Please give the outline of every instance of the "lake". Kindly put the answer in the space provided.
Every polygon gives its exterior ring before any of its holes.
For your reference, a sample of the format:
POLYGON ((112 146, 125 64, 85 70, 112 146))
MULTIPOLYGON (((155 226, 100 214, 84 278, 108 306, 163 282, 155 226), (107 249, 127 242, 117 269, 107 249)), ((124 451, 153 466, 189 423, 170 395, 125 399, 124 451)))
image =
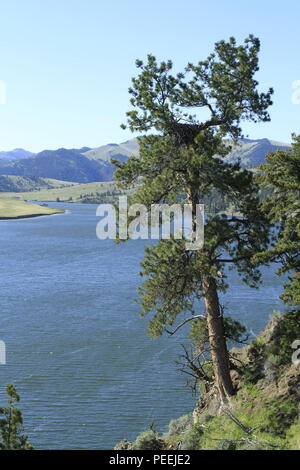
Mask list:
MULTIPOLYGON (((147 318, 138 317, 138 305, 133 300, 136 296, 136 288, 140 283, 139 264, 143 256, 145 241, 133 240, 117 245, 111 240, 100 241, 96 237, 96 205, 50 203, 51 207, 67 208, 71 213, 47 217, 0 222, 0 240, 1 318, 0 339, 5 341, 7 349, 7 365, 0 365, 0 405, 6 403, 4 391, 6 384, 13 383, 21 397, 20 407, 23 412, 25 432, 36 449, 111 449, 121 438, 130 440, 153 423, 158 430, 164 430, 170 420, 192 411, 195 401, 175 365, 181 350, 182 337, 164 337, 152 340, 146 336, 147 318)), ((231 288, 222 299, 226 312, 246 325, 253 336, 263 329, 273 309, 283 309, 278 297, 282 290, 282 280, 276 276, 274 267, 264 269, 264 283, 258 291, 244 285, 234 272, 229 273, 231 288)))

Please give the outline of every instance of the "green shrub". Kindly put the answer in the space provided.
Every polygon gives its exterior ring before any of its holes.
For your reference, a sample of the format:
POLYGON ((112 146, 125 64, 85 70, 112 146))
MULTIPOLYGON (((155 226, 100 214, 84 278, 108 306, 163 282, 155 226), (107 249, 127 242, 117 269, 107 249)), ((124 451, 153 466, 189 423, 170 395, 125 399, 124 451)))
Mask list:
POLYGON ((281 366, 291 364, 291 358, 294 351, 291 346, 294 340, 300 339, 300 310, 293 310, 286 313, 280 317, 277 324, 274 329, 273 336, 271 343, 266 347, 266 351, 267 357, 272 357, 273 361, 276 357, 276 365, 281 366))
POLYGON ((265 350, 265 346, 262 342, 255 340, 250 345, 248 353, 249 363, 245 366, 241 367, 242 373, 242 379, 245 384, 255 384, 264 377, 265 350))
POLYGON ((285 437, 287 431, 291 426, 298 419, 299 415, 299 405, 292 400, 281 402, 276 401, 278 400, 274 400, 268 403, 268 409, 269 414, 268 419, 268 424, 264 430, 264 431, 269 432, 277 436, 285 437))
POLYGON ((168 427, 168 434, 169 436, 181 434, 191 429, 193 422, 192 414, 189 414, 185 415, 180 417, 180 418, 172 420, 169 424, 168 427))
POLYGON ((121 440, 119 443, 118 442, 114 448, 114 450, 130 450, 132 449, 132 445, 129 441, 125 440, 121 440))
POLYGON ((23 421, 22 412, 16 407, 16 403, 20 401, 20 398, 13 385, 9 384, 6 388, 6 392, 8 400, 8 406, 4 407, 0 407, 0 450, 32 450, 33 448, 28 439, 23 433, 23 421))
POLYGON ((202 427, 199 425, 194 425, 191 429, 183 434, 181 443, 180 448, 180 449, 185 450, 199 450, 201 447, 201 436, 202 438, 204 432, 202 427))
POLYGON ((292 425, 288 430, 286 434, 286 439, 288 447, 291 450, 300 450, 300 418, 297 423, 292 425))
POLYGON ((147 430, 149 431, 145 431, 138 436, 134 442, 132 446, 133 451, 134 450, 163 450, 163 449, 165 445, 164 441, 160 438, 159 434, 152 430, 147 430))

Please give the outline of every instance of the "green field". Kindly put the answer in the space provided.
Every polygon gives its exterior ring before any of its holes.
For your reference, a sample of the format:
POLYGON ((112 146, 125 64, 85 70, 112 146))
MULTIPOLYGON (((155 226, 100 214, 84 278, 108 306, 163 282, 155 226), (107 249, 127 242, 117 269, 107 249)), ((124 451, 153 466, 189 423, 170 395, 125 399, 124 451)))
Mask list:
POLYGON ((80 183, 73 182, 67 181, 58 180, 49 178, 42 178, 45 182, 49 184, 49 186, 52 186, 52 188, 56 188, 72 186, 80 184, 80 183))
POLYGON ((82 199, 87 196, 95 197, 97 196, 110 197, 119 192, 115 182, 96 182, 92 183, 84 184, 77 183, 65 187, 49 189, 42 189, 35 191, 12 193, 0 193, 0 199, 3 197, 7 198, 8 197, 17 196, 26 200, 39 201, 59 201, 64 202, 68 201, 77 202, 82 202, 82 199))
POLYGON ((0 198, 0 220, 9 219, 13 219, 35 217, 45 215, 49 215, 56 214, 65 212, 62 210, 56 209, 52 209, 47 207, 41 206, 37 204, 25 202, 21 200, 14 198, 0 198))

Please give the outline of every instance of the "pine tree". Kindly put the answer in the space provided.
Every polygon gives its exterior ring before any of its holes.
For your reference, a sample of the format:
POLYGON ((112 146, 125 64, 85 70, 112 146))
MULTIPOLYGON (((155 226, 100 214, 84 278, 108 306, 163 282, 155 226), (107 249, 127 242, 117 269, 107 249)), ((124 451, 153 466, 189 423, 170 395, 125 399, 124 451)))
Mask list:
POLYGON ((270 221, 275 224, 275 241, 270 249, 256 257, 260 261, 269 261, 281 263, 282 267, 279 269, 278 274, 290 272, 289 282, 285 285, 284 292, 281 298, 288 304, 296 306, 300 306, 300 136, 293 135, 292 149, 284 151, 281 150, 268 154, 266 158, 266 163, 259 167, 260 171, 257 176, 257 180, 263 187, 269 189, 269 195, 264 202, 263 209, 270 221))
POLYGON ((217 292, 226 290, 226 266, 233 265, 249 285, 256 285, 261 275, 252 262, 252 256, 266 248, 268 241, 268 226, 259 209, 258 191, 251 172, 241 169, 239 164, 228 164, 223 158, 231 149, 226 137, 236 140, 242 136, 241 120, 269 121, 267 109, 271 103, 272 88, 266 93, 258 93, 254 75, 258 68, 259 40, 251 35, 238 47, 234 38, 216 43, 214 53, 196 65, 188 64, 184 72, 171 75, 172 61, 162 62, 159 66, 154 56, 150 55, 146 64, 139 60, 135 63, 141 71, 129 90, 133 109, 127 113, 128 125, 131 130, 140 132, 155 131, 155 135, 148 135, 139 139, 140 149, 139 157, 130 157, 126 163, 117 163, 116 177, 125 188, 140 182, 133 201, 146 204, 178 202, 184 193, 186 202, 191 203, 194 225, 197 204, 216 192, 235 206, 237 215, 229 217, 216 214, 208 217, 205 226, 205 241, 202 250, 186 250, 184 240, 160 240, 158 244, 146 250, 142 274, 147 277, 140 290, 142 315, 154 311, 148 330, 152 336, 162 334, 182 314, 184 319, 182 323, 201 321, 207 322, 216 389, 222 403, 234 392, 230 374, 230 367, 225 335, 223 315, 217 292), (195 110, 208 117, 205 121, 190 113, 190 109, 195 110), (199 302, 203 298, 205 305, 205 316, 199 314, 199 302))
POLYGON ((28 437, 22 434, 23 428, 23 420, 21 411, 15 407, 15 403, 19 402, 20 398, 15 389, 13 385, 9 384, 6 389, 6 393, 8 398, 8 407, 0 407, 0 416, 4 416, 0 420, 0 449, 5 450, 31 450, 33 449, 32 445, 28 442, 28 437))

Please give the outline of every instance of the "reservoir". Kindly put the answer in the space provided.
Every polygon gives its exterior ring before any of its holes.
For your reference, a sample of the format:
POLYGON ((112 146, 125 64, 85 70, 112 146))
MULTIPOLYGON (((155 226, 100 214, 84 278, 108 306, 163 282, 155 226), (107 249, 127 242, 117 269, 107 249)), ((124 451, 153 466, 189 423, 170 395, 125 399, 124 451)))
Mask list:
MULTIPOLYGON (((141 281, 139 264, 143 257, 146 241, 132 240, 117 245, 111 240, 100 241, 96 236, 96 225, 99 220, 96 216, 97 205, 51 203, 50 206, 68 209, 67 214, 39 218, 0 222, 0 340, 6 341, 7 365, 0 365, 0 406, 5 405, 5 385, 13 383, 21 397, 19 405, 23 413, 25 432, 36 449, 111 449, 121 439, 131 440, 153 424, 157 430, 164 431, 169 421, 192 411, 196 400, 186 386, 186 378, 179 373, 175 363, 181 352, 181 345, 184 341, 183 332, 177 336, 149 339, 146 334, 147 318, 138 317, 137 288, 141 281)), ((276 266, 263 269, 263 284, 259 290, 249 289, 233 271, 229 273, 230 290, 221 298, 227 315, 231 315, 247 326, 253 337, 264 328, 273 309, 284 309, 278 297, 282 291, 283 280, 275 275, 276 266)))

